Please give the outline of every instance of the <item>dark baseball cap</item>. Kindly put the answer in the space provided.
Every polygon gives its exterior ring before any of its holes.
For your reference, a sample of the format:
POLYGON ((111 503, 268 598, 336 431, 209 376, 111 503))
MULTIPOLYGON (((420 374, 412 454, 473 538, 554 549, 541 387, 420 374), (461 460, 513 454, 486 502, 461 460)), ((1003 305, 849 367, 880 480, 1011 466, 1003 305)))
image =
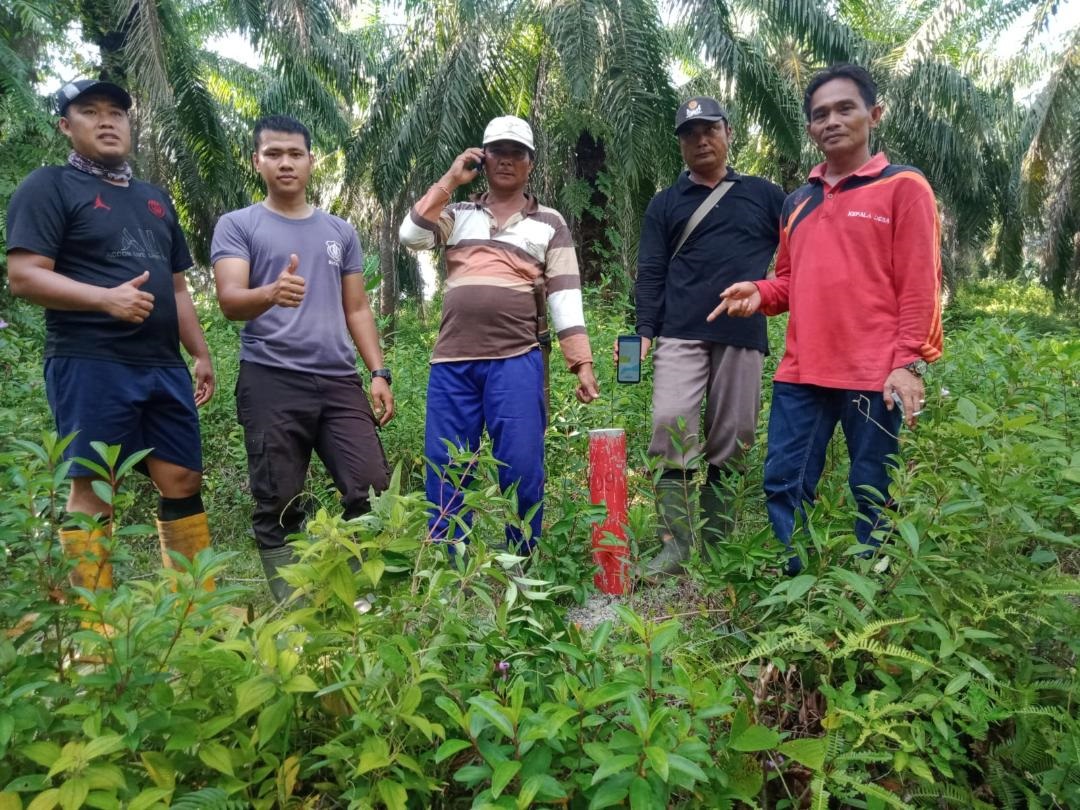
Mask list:
POLYGON ((684 124, 698 120, 713 122, 722 120, 728 122, 728 114, 715 98, 699 96, 691 98, 678 107, 675 119, 675 129, 676 133, 684 124))
POLYGON ((115 84, 104 81, 84 79, 67 83, 56 92, 55 99, 57 110, 60 116, 65 115, 68 105, 80 97, 89 94, 105 96, 117 102, 125 110, 129 110, 132 105, 132 98, 124 89, 115 84))

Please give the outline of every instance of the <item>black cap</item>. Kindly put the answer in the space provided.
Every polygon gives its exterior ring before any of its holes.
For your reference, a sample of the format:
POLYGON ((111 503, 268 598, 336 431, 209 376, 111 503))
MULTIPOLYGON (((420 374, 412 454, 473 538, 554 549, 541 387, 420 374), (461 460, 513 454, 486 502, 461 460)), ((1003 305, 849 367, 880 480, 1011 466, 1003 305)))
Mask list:
POLYGON ((722 120, 728 122, 728 114, 715 98, 699 96, 689 99, 678 108, 675 119, 675 129, 676 133, 684 124, 699 120, 713 122, 722 120))
POLYGON ((115 84, 103 81, 83 79, 70 82, 61 87, 54 96, 58 114, 64 116, 70 103, 82 96, 88 94, 103 95, 117 102, 125 110, 129 110, 132 105, 131 96, 122 88, 115 84))

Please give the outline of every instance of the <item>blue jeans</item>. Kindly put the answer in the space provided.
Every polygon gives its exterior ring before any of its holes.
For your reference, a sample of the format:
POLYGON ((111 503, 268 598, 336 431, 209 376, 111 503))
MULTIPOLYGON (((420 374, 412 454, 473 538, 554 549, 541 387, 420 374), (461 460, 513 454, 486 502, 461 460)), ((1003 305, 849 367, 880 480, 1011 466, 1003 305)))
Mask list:
MULTIPOLYGON (((883 523, 880 506, 888 501, 889 467, 896 463, 890 457, 898 453, 898 434, 901 423, 900 409, 886 410, 881 391, 833 389, 810 385, 774 382, 768 433, 768 446, 764 475, 767 512, 775 534, 790 552, 797 513, 805 520, 806 505, 813 503, 818 482, 823 471, 828 445, 839 421, 845 436, 850 460, 849 484, 861 514, 854 529, 858 542, 872 547, 879 544, 870 534, 883 523)), ((798 573, 802 567, 801 559, 794 555, 788 562, 787 573, 798 573)))
MULTIPOLYGON (((471 451, 477 450, 485 425, 491 438, 493 455, 502 465, 499 469, 500 487, 505 491, 516 482, 519 514, 524 517, 532 507, 542 503, 544 484, 544 437, 546 422, 543 382, 543 363, 540 350, 536 349, 524 355, 502 359, 437 363, 432 365, 428 386, 425 437, 425 455, 430 462, 426 475, 426 495, 432 506, 429 522, 432 538, 442 539, 452 532, 456 537, 461 531, 452 518, 461 508, 462 490, 471 478, 465 470, 459 489, 444 472, 450 462, 450 455, 444 440, 449 440, 459 449, 471 451)), ((518 528, 508 526, 506 530, 508 548, 530 552, 540 534, 543 510, 541 505, 530 521, 531 537, 526 544, 518 528)))

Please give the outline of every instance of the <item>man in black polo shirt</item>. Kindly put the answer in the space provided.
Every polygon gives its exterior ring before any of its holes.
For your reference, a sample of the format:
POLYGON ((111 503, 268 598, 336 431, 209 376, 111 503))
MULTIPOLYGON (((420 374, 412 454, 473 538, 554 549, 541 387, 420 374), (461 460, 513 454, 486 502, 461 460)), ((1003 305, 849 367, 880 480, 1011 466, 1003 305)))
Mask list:
MULTIPOLYGON (((66 84, 56 95, 60 129, 73 145, 66 165, 38 168, 21 183, 8 205, 7 256, 11 293, 46 308, 45 390, 60 435, 76 434, 63 455, 101 463, 91 445, 95 441, 121 446, 121 461, 140 450, 151 450, 138 466, 150 476, 159 492, 158 525, 163 565, 173 567, 172 551, 190 558, 210 544, 208 524, 200 494, 202 465, 197 407, 210 400, 215 386, 211 359, 184 277, 192 262, 171 200, 162 189, 134 178, 127 158, 131 147, 130 96, 122 87, 104 81, 82 80, 66 84), (195 385, 180 352, 181 343, 194 361, 195 385)), ((103 471, 73 462, 68 473, 73 480, 66 511, 101 516, 97 529, 70 520, 60 533, 65 553, 76 560, 72 583, 93 590, 112 586, 112 568, 107 559, 112 507, 93 490, 103 471)))
POLYGON ((675 125, 682 155, 689 170, 653 198, 648 207, 641 233, 636 287, 637 333, 642 336, 642 358, 658 338, 654 362, 653 433, 649 453, 660 459, 663 470, 657 489, 662 550, 644 569, 647 578, 679 574, 692 546, 694 524, 689 482, 702 453, 709 465, 700 498, 706 534, 721 535, 729 510, 725 497, 737 460, 754 438, 760 403, 762 365, 767 346, 765 318, 706 320, 718 293, 736 280, 764 279, 778 243, 778 223, 785 195, 781 188, 761 178, 741 175, 726 165, 732 133, 726 112, 715 99, 695 96, 677 110, 675 125), (707 199, 711 206, 689 234, 687 224, 707 199), (704 444, 699 436, 700 410, 705 399, 704 444), (723 195, 710 197, 724 184, 723 195))

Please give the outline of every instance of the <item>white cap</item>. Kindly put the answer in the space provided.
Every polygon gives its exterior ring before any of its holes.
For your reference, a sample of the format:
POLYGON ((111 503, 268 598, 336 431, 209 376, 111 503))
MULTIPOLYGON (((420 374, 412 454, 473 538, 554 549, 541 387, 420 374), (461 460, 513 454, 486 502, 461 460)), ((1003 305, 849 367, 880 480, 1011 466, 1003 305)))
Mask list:
POLYGON ((526 121, 514 116, 501 116, 490 121, 485 130, 483 137, 483 146, 499 141, 512 141, 523 145, 535 153, 535 148, 532 129, 526 121))

